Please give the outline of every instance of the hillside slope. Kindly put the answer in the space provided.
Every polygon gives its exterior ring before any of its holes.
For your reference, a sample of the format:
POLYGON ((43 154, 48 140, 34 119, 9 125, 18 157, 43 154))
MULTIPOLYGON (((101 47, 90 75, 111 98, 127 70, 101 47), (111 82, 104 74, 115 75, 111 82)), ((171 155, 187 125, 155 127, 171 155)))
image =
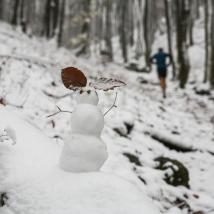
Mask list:
MULTIPOLYGON (((142 193, 142 197, 149 197, 162 213, 190 213, 201 210, 207 212, 213 210, 214 192, 212 181, 214 174, 214 134, 212 121, 214 102, 214 95, 200 96, 195 91, 196 84, 189 84, 186 90, 180 90, 174 82, 169 82, 168 89, 168 96, 167 100, 162 100, 155 74, 141 74, 128 71, 120 65, 111 63, 104 66, 99 58, 93 59, 77 58, 70 52, 64 49, 57 49, 53 43, 37 38, 30 38, 1 23, 0 32, 0 88, 1 102, 9 107, 1 106, 1 118, 1 132, 9 125, 13 130, 15 125, 9 113, 5 114, 3 109, 7 108, 21 117, 24 123, 29 123, 38 128, 39 135, 49 139, 50 143, 47 147, 40 143, 33 143, 38 153, 46 153, 50 148, 51 154, 46 156, 46 165, 38 170, 29 171, 26 176, 26 172, 16 174, 13 170, 9 173, 13 161, 13 157, 17 157, 16 162, 18 169, 25 163, 33 164, 38 158, 33 156, 34 152, 30 146, 25 149, 18 145, 8 145, 17 156, 6 156, 8 140, 1 136, 1 151, 0 156, 1 160, 0 175, 1 179, 0 184, 1 197, 5 204, 1 209, 8 213, 25 213, 18 209, 26 210, 33 206, 33 214, 35 208, 45 206, 46 211, 51 213, 52 207, 47 206, 56 200, 60 200, 62 192, 55 198, 46 196, 42 202, 37 198, 39 189, 38 185, 42 187, 48 185, 48 180, 34 183, 31 188, 24 185, 16 186, 17 182, 27 181, 32 182, 36 179, 42 179, 40 175, 44 173, 56 178, 49 183, 56 184, 56 192, 67 187, 60 183, 64 178, 61 174, 57 178, 59 170, 56 166, 53 171, 47 169, 57 164, 56 158, 63 144, 63 139, 70 131, 70 114, 63 113, 47 118, 47 116, 57 111, 56 105, 66 110, 72 110, 75 105, 74 99, 75 95, 63 87, 60 78, 60 69, 67 66, 75 66, 85 72, 88 78, 94 78, 102 76, 109 77, 116 77, 126 82, 127 86, 118 90, 117 108, 113 109, 110 113, 105 116, 105 126, 102 137, 108 148, 109 157, 102 169, 102 173, 110 174, 109 178, 101 175, 100 179, 113 179, 117 176, 135 185, 142 193), (35 207, 27 195, 35 194, 35 207), (24 160, 22 155, 27 149, 31 151, 24 160), (161 168, 160 156, 165 162, 161 168), (10 177, 14 173, 17 180, 10 177), (185 168, 190 173, 186 176, 185 168), (24 193, 17 196, 17 192, 24 193)), ((104 113, 113 103, 115 96, 115 92, 98 92, 100 99, 99 105, 104 113)), ((25 146, 30 137, 24 127, 20 126, 23 134, 16 134, 22 138, 25 146)), ((66 199, 62 199, 62 204, 57 206, 66 206, 66 199)), ((126 199, 131 201, 131 193, 126 199)), ((81 195, 77 196, 77 200, 81 200, 81 195)), ((88 180, 93 180, 93 174, 88 180)), ((128 194, 128 190, 121 194, 128 194)), ((124 189, 125 183, 120 187, 124 189)), ((78 191, 71 188, 70 191, 78 191)))

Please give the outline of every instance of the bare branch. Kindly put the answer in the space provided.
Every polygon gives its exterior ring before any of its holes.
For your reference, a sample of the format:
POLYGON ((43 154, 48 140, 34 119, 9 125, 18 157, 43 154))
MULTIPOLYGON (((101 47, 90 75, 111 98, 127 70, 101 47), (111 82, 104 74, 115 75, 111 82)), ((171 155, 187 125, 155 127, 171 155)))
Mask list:
POLYGON ((48 92, 44 90, 43 89, 43 93, 48 96, 55 99, 61 99, 71 95, 71 93, 66 94, 62 95, 55 95, 48 92))
POLYGON ((71 111, 67 111, 63 110, 58 106, 57 107, 58 111, 52 114, 47 116, 47 118, 54 116, 60 113, 73 113, 71 111))
POLYGON ((118 106, 115 105, 117 98, 117 91, 116 94, 113 105, 104 113, 104 116, 108 114, 114 107, 116 108, 118 106))

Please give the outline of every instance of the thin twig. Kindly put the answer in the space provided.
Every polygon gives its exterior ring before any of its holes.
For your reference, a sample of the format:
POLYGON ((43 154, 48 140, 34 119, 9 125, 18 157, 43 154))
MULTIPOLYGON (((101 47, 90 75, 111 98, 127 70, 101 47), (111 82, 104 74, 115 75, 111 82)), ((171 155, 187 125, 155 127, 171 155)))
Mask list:
POLYGON ((61 108, 57 106, 57 107, 59 111, 56 112, 52 114, 47 116, 47 118, 54 116, 60 113, 73 113, 70 111, 66 111, 61 109, 61 108))
POLYGON ((110 112, 112 108, 113 110, 114 106, 116 108, 118 106, 115 105, 117 98, 117 91, 116 94, 113 105, 104 113, 104 117, 107 113, 108 115, 108 112, 110 112))
POLYGON ((71 95, 71 93, 66 94, 62 95, 55 95, 48 92, 44 90, 43 89, 43 93, 48 96, 52 98, 59 99, 61 99, 71 95))

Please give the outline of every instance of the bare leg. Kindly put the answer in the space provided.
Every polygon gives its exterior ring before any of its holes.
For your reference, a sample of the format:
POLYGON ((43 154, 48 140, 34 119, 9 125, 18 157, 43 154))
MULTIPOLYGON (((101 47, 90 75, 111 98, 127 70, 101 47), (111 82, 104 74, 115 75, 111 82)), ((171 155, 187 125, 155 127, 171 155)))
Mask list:
POLYGON ((165 99, 166 97, 166 82, 165 78, 161 77, 160 80, 160 86, 162 90, 163 96, 165 99))

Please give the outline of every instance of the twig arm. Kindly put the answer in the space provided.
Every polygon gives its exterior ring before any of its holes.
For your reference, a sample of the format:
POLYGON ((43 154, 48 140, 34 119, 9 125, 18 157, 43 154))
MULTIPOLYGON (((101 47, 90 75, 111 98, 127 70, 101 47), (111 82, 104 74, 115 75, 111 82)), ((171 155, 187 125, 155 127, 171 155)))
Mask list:
POLYGON ((114 107, 116 108, 118 106, 115 105, 117 98, 117 92, 116 94, 113 105, 104 113, 104 116, 108 114, 114 107))
POLYGON ((73 113, 71 111, 67 111, 63 110, 58 106, 57 107, 58 111, 52 114, 47 116, 47 118, 54 116, 60 113, 73 113))

